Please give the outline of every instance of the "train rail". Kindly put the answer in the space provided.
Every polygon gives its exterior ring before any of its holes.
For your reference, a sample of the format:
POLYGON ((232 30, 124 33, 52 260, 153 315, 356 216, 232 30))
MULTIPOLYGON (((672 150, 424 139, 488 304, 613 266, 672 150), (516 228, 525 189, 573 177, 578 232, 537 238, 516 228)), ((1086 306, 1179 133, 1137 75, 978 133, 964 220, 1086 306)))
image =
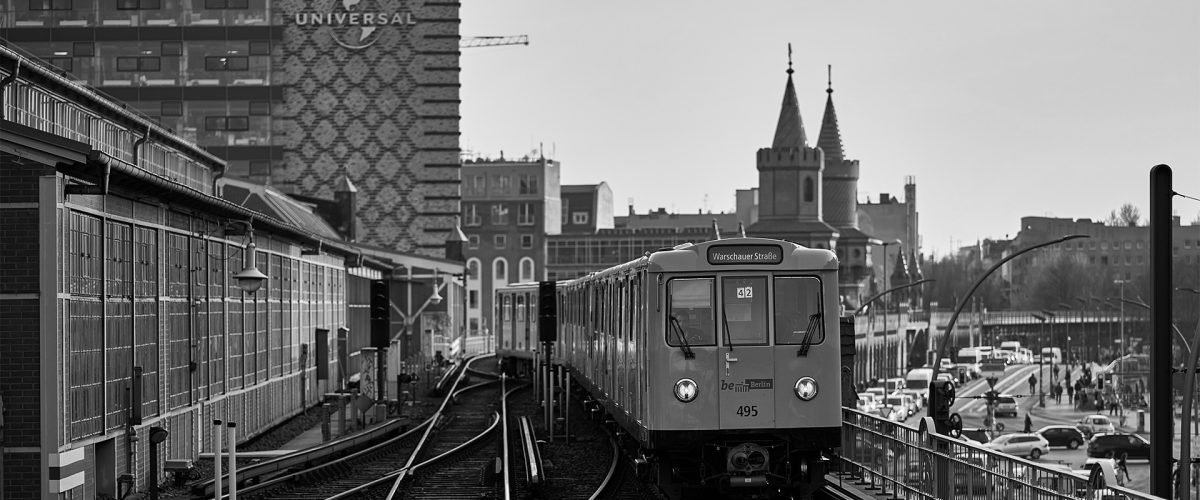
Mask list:
MULTIPOLYGON (((418 435, 436 424, 441 414, 440 410, 431 417, 405 430, 406 422, 394 420, 370 430, 243 468, 238 472, 239 494, 241 498, 261 499, 282 498, 325 498, 330 494, 384 475, 395 474, 415 447, 418 435)), ((456 382, 463 379, 470 365, 493 355, 485 354, 467 360, 451 372, 457 372, 456 382)), ((207 498, 213 495, 213 479, 193 486, 193 491, 207 498)), ((442 410, 454 395, 442 399, 442 410)))

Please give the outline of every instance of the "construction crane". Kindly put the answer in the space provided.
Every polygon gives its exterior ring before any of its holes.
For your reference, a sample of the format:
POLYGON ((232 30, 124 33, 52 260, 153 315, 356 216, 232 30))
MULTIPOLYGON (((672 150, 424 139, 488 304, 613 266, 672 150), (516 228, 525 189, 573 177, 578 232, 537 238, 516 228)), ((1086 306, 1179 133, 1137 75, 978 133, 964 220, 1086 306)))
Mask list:
POLYGON ((459 48, 487 47, 492 46, 517 45, 529 45, 528 35, 519 35, 517 36, 489 36, 467 37, 461 39, 459 43, 459 48))

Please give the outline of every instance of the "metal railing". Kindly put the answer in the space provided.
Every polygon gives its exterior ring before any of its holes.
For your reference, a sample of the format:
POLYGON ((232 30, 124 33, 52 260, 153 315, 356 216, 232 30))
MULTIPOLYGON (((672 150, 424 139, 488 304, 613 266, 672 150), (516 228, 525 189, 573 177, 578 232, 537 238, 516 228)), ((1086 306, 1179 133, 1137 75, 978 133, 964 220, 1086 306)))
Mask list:
POLYGON ((1003 500, 1050 499, 1152 499, 1156 497, 1120 486, 1111 465, 1101 462, 1094 470, 1074 471, 1061 464, 1027 460, 977 446, 964 441, 910 427, 849 408, 843 408, 842 451, 835 469, 844 479, 857 481, 864 489, 892 498, 913 499, 979 498, 1003 500))

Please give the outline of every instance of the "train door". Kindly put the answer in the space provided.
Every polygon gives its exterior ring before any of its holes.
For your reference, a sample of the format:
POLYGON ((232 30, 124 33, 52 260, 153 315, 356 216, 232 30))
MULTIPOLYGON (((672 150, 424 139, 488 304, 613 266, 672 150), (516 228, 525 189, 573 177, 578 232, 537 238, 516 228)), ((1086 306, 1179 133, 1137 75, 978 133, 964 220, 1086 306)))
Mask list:
POLYGON ((774 428, 774 357, 769 335, 768 308, 769 299, 768 282, 766 276, 722 276, 718 284, 719 289, 718 328, 721 354, 718 359, 720 423, 721 429, 758 428, 774 428))

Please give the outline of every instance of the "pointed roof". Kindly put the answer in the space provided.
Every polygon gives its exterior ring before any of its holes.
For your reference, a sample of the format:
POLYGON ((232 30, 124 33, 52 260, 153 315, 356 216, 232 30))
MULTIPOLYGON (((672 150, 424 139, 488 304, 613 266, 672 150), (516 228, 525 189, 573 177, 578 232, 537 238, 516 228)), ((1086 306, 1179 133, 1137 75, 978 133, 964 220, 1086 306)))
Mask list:
POLYGON ((792 76, 793 71, 791 67, 790 54, 790 43, 789 46, 789 64, 788 73, 784 96, 773 142, 771 148, 794 148, 807 147, 807 142, 799 109, 798 100, 794 86, 792 76))
POLYGON ((910 283, 911 277, 908 268, 907 260, 903 251, 897 251, 897 255, 894 270, 891 277, 891 281, 893 285, 901 285, 910 283))
MULTIPOLYGON (((840 160, 844 159, 843 147, 832 97, 831 76, 830 77, 827 89, 827 101, 817 143, 817 146, 822 149, 827 160, 840 160)), ((831 75, 831 65, 829 70, 831 75)))
POLYGON ((349 178, 347 174, 343 173, 339 180, 334 192, 356 193, 357 189, 356 187, 349 178))
POLYGON ((914 250, 910 250, 910 274, 913 281, 919 281, 925 278, 920 267, 920 262, 917 255, 914 250))

